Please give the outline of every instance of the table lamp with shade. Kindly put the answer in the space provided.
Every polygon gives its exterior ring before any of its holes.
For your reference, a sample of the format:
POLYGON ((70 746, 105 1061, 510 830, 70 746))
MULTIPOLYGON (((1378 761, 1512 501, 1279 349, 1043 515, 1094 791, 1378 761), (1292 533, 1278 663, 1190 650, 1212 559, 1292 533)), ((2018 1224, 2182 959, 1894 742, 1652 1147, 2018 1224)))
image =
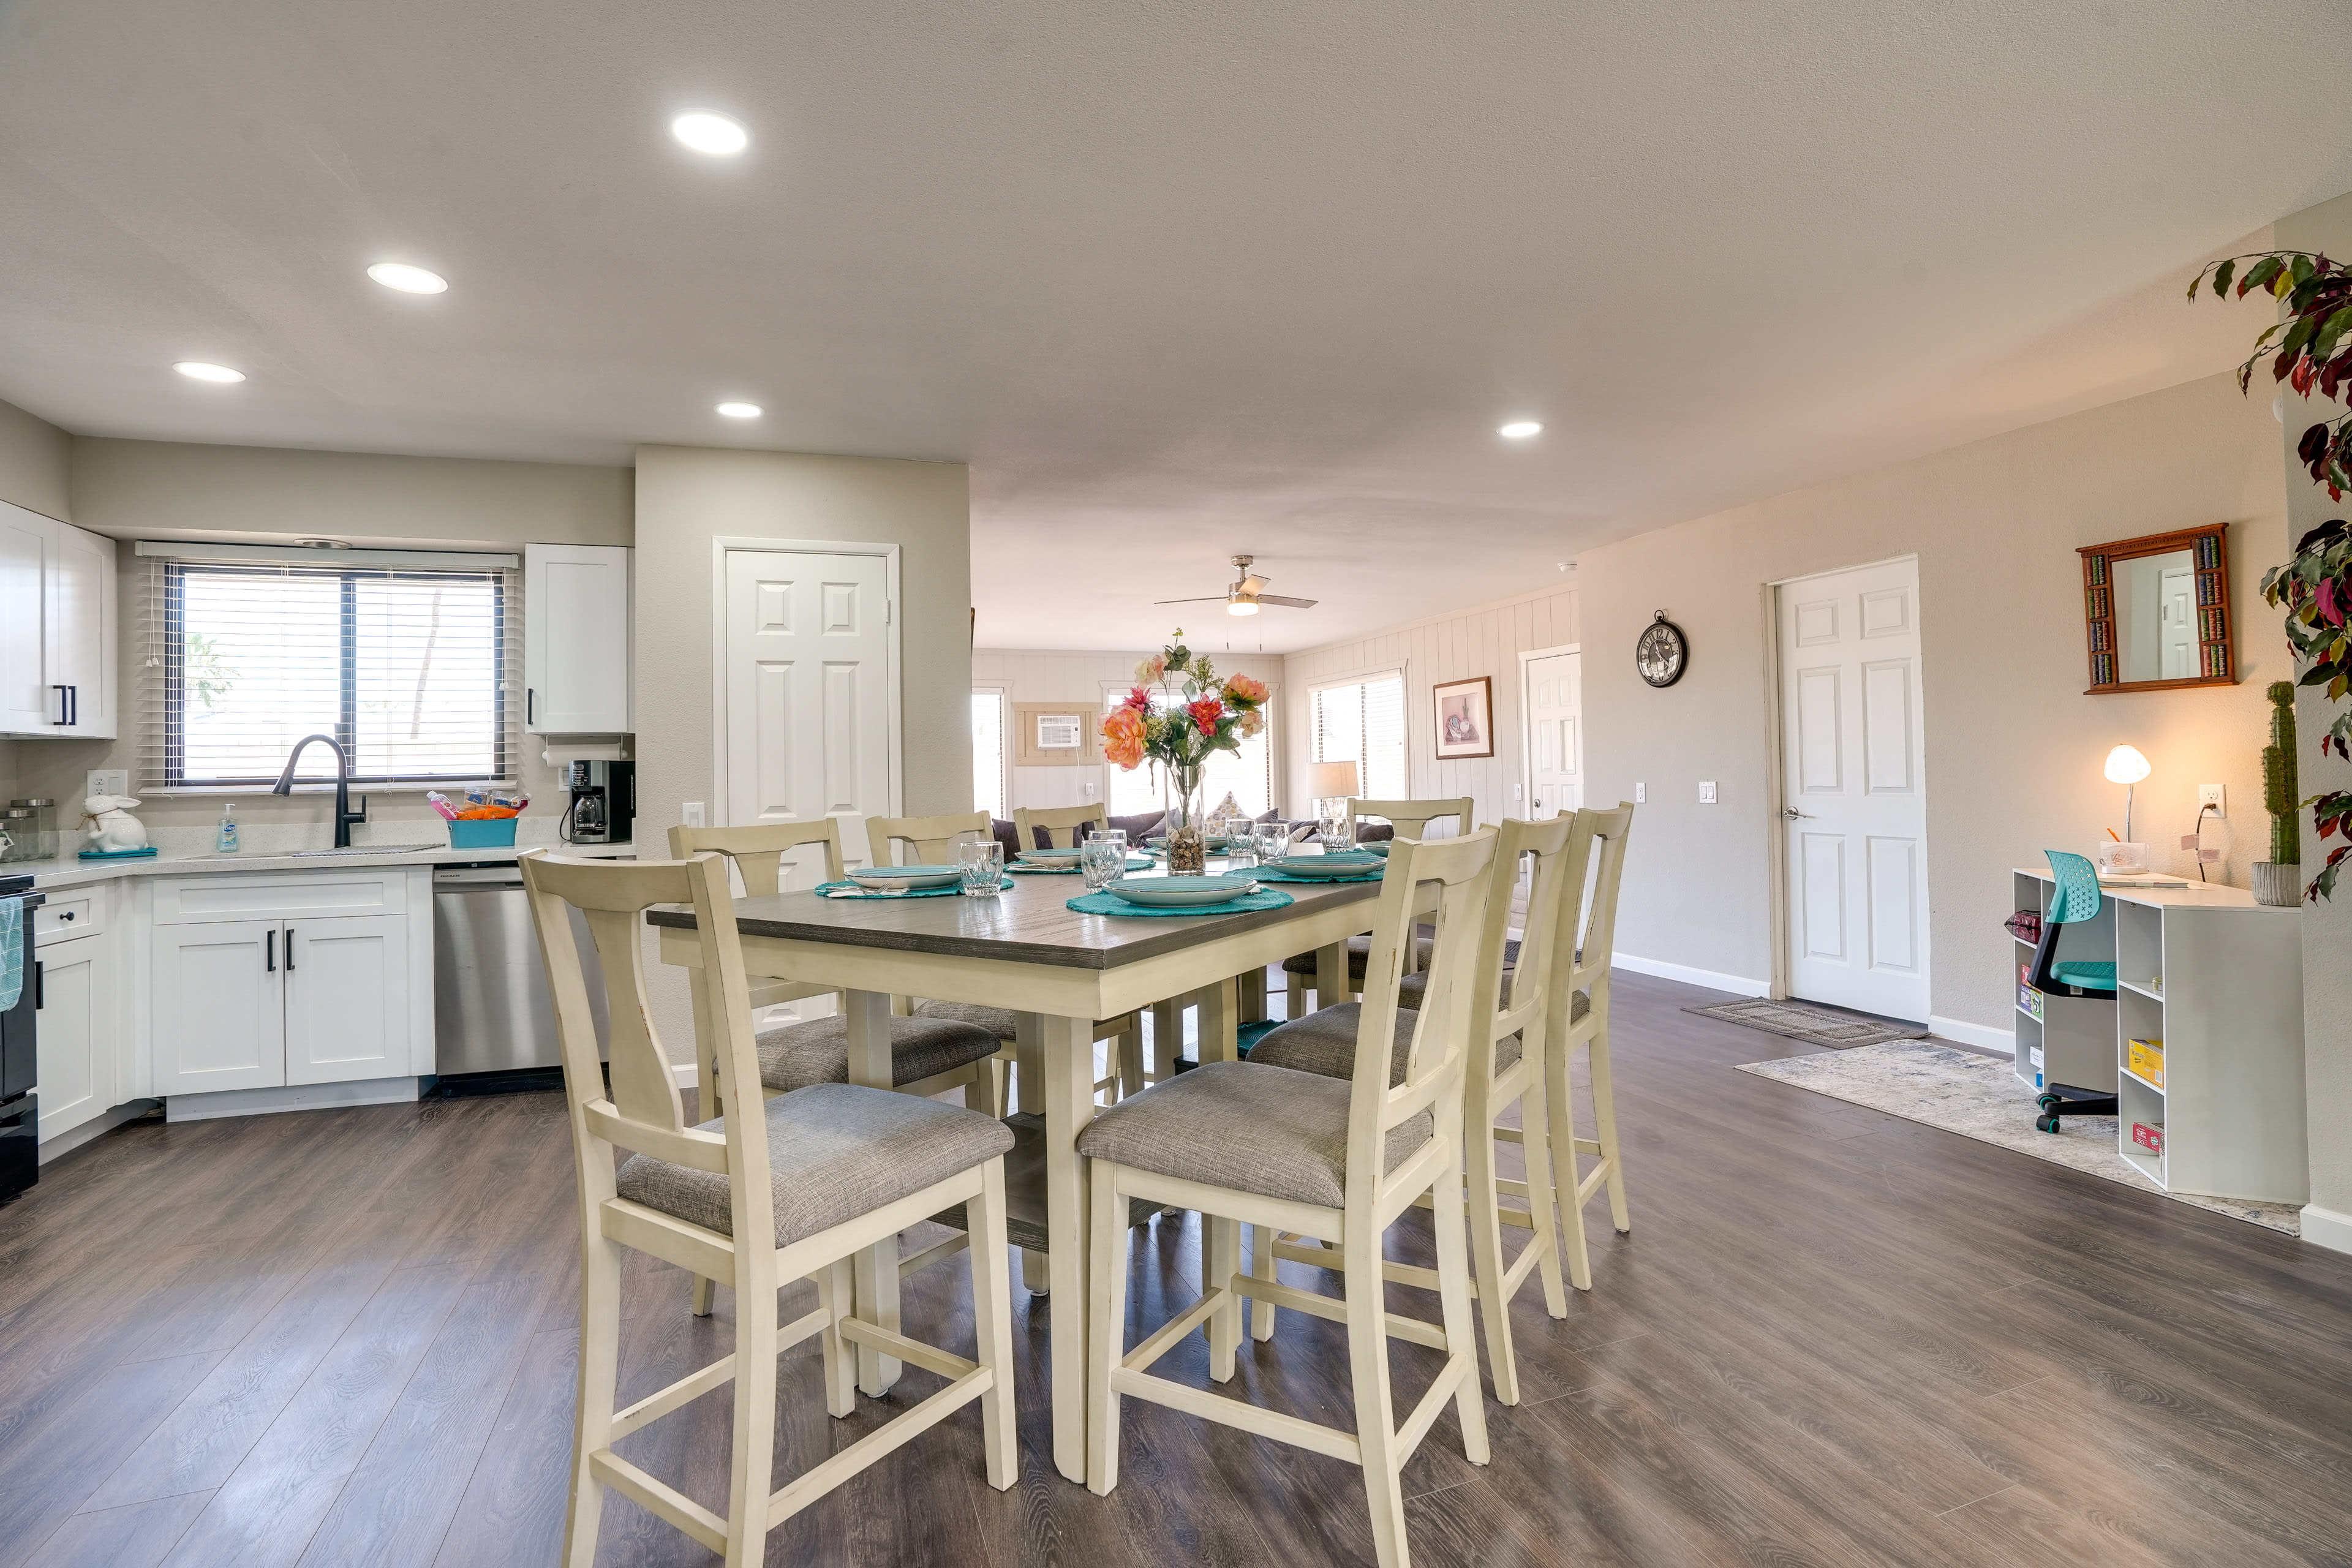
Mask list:
POLYGON ((1312 809, 1319 816, 1327 802, 1343 802, 1360 794, 1359 763, 1353 760, 1311 763, 1308 767, 1307 780, 1312 809))
POLYGON ((2145 755, 2130 744, 2119 744, 2113 748, 2105 763, 2105 778, 2126 785, 2125 827, 2121 842, 2100 846, 2099 863, 2111 869, 2140 869, 2146 867, 2146 846, 2133 839, 2132 816, 2135 785, 2151 774, 2151 766, 2145 755))

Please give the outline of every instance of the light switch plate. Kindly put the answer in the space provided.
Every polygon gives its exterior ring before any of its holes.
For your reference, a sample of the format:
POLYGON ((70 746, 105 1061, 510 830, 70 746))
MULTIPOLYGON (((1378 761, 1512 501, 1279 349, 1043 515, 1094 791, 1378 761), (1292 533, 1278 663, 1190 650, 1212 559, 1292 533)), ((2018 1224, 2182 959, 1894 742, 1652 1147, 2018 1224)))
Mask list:
POLYGON ((1633 800, 1635 804, 1646 804, 1646 783, 1637 782, 1633 786, 1633 800))
POLYGON ((682 825, 690 827, 702 827, 706 826, 706 802, 687 802, 682 804, 682 825))
POLYGON ((1717 804, 1717 784, 1715 781, 1701 781, 1698 785, 1698 800, 1700 804, 1717 804))
POLYGON ((2202 808, 2209 805, 2213 807, 2215 816, 2226 817, 2225 785, 2219 784, 2210 784, 2199 786, 2199 805, 2201 812, 2202 808))
POLYGON ((103 769, 88 771, 85 796, 129 795, 129 771, 125 769, 103 769))

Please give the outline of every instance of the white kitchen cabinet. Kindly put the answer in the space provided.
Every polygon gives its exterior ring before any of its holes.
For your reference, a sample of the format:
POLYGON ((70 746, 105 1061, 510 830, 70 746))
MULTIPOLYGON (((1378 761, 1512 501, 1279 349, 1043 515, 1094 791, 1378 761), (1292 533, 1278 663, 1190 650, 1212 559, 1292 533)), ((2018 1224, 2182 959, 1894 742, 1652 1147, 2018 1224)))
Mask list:
POLYGON ((40 1138, 47 1142, 104 1113, 120 1100, 116 1083, 119 1049, 116 1006, 119 993, 110 940, 100 934, 44 943, 35 951, 39 1006, 37 1024, 40 1138))
POLYGON ((525 730, 537 734, 619 734, 631 732, 632 627, 631 594, 632 550, 624 547, 528 544, 524 552, 524 629, 525 730))
POLYGON ((392 915, 289 921, 282 934, 285 1084, 308 1084, 401 1076, 410 1072, 409 983, 406 917, 392 915))
POLYGON ((29 738, 113 738, 117 732, 116 591, 113 541, 0 501, 0 734, 29 738))
POLYGON ((272 920, 209 922, 155 928, 152 938, 152 1009, 154 1093, 168 1095, 282 1086, 286 1081, 284 987, 280 961, 281 922, 272 920))

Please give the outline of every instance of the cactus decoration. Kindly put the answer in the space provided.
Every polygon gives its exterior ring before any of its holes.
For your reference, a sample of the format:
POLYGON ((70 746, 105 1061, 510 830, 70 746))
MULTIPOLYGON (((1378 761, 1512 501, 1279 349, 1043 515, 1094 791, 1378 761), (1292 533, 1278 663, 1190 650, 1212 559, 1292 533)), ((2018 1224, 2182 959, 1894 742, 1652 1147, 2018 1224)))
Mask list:
POLYGON ((2301 858, 2298 774, 2295 748, 2294 687, 2287 681, 2271 683, 2265 694, 2274 710, 2271 721, 2272 743, 2263 750, 2263 771, 2265 808, 2272 817, 2270 861, 2282 866, 2299 866, 2301 858))

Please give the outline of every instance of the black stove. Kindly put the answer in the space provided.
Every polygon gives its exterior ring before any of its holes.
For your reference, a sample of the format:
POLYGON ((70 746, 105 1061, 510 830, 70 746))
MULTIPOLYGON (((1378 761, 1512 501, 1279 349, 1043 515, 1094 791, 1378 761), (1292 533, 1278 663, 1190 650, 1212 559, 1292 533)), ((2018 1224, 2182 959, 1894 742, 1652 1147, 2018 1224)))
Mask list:
MULTIPOLYGON (((41 1004, 40 971, 32 955, 34 910, 44 901, 27 875, 0 876, 0 898, 19 906, 15 958, 21 979, 15 1003, 0 1012, 0 1201, 5 1201, 36 1183, 37 1171, 37 1066, 36 1018, 41 1004)), ((0 962, 0 973, 10 967, 0 962)))

